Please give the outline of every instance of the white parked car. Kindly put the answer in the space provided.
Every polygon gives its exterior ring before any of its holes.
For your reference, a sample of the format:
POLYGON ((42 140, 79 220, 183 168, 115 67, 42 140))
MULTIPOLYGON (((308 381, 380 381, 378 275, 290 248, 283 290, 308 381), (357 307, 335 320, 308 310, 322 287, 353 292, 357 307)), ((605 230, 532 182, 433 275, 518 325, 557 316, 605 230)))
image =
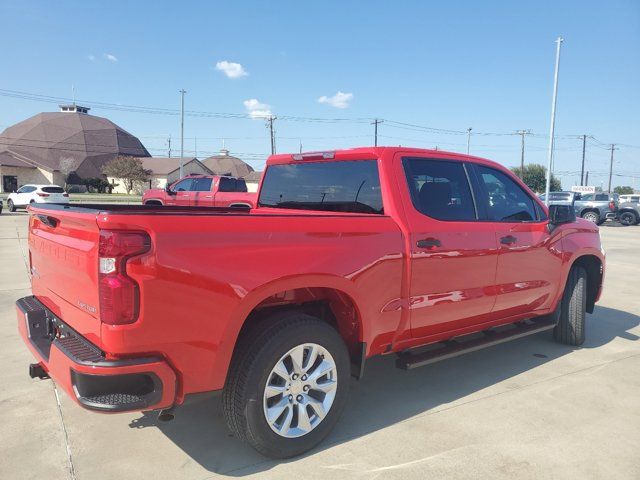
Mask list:
POLYGON ((28 184, 21 187, 15 192, 10 194, 7 198, 7 207, 10 212, 14 212, 18 208, 25 208, 34 203, 69 203, 69 196, 62 187, 55 185, 40 185, 28 184))

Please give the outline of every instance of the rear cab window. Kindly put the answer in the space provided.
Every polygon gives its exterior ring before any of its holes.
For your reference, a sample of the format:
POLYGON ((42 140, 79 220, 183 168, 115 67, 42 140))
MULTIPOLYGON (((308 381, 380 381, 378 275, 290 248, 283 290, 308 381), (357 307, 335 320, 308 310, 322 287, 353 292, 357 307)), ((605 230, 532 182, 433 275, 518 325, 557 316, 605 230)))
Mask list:
POLYGON ((330 162, 320 162, 302 161, 298 163, 270 165, 266 170, 258 202, 261 207, 372 214, 384 214, 377 160, 340 160, 330 162))
POLYGON ((62 187, 56 186, 46 186, 41 188, 42 191, 48 193, 64 193, 64 189, 62 187))

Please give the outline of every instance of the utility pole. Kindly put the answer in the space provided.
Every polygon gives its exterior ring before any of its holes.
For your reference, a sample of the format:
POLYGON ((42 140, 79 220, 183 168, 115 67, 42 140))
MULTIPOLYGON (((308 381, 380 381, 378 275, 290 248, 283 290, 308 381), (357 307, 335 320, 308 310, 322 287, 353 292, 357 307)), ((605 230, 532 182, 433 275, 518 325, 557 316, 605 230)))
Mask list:
POLYGON ((472 127, 469 127, 467 130, 467 155, 469 155, 470 151, 470 143, 472 127))
POLYGON ((614 158, 614 150, 616 150, 615 145, 616 144, 611 144, 610 148, 611 152, 610 159, 610 168, 609 177, 608 188, 608 192, 611 193, 613 164, 614 158))
POLYGON ((522 136, 521 137, 521 159, 520 174, 520 178, 523 179, 524 177, 524 170, 525 148, 525 135, 531 134, 531 130, 518 130, 517 133, 522 136))
POLYGON ((178 92, 181 93, 181 154, 180 156, 181 158, 180 162, 179 177, 183 179, 184 161, 184 96, 186 92, 183 88, 178 92))
POLYGON ((171 136, 170 134, 167 141, 168 145, 168 157, 171 158, 172 151, 171 148, 171 136))
POLYGON ((267 126, 270 130, 271 148, 271 153, 272 155, 276 153, 275 135, 274 132, 273 123, 277 118, 272 115, 268 117, 267 122, 267 126))
POLYGON ((548 207, 549 203, 549 196, 553 162, 554 136, 556 111, 558 82, 560 58, 561 46, 563 39, 560 35, 556 41, 557 46, 554 78, 553 97, 552 102, 551 121, 549 139, 548 158, 548 162, 546 175, 545 198, 545 202, 548 207))
POLYGON ((586 145, 586 141, 587 135, 582 134, 582 157, 581 170, 580 185, 582 186, 586 184, 584 182, 583 184, 584 175, 585 161, 586 145))
POLYGON ((299 153, 302 153, 303 148, 302 144, 302 140, 300 138, 299 141, 299 153))
POLYGON ((374 125, 374 146, 378 146, 378 125, 384 122, 383 121, 383 120, 376 119, 370 124, 373 125, 374 125))
POLYGON ((587 170, 585 180, 585 185, 588 185, 589 177, 589 173, 587 170))

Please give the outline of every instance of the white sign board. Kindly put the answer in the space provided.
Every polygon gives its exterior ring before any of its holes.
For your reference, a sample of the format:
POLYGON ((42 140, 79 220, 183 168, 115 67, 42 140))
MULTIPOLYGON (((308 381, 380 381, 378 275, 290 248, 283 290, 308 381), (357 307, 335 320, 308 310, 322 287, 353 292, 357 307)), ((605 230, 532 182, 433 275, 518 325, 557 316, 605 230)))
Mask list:
POLYGON ((595 186, 572 186, 571 189, 572 192, 578 192, 584 194, 595 193, 595 186))

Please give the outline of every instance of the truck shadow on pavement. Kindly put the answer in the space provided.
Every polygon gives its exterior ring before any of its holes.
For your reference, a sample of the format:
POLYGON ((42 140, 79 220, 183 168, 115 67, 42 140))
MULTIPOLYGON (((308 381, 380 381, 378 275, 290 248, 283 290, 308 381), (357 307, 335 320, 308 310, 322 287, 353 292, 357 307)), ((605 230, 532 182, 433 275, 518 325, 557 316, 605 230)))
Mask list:
MULTIPOLYGON (((201 400, 179 408, 172 422, 158 422, 157 412, 146 412, 129 424, 131 428, 156 427, 189 456, 210 472, 239 477, 270 469, 280 463, 293 462, 416 416, 433 414, 444 409, 456 408, 451 404, 473 394, 479 394, 461 403, 481 400, 496 394, 488 391, 485 396, 478 392, 573 352, 575 348, 554 343, 551 332, 545 332, 410 371, 395 369, 395 356, 375 357, 367 362, 364 378, 360 381, 352 380, 349 401, 340 422, 326 440, 310 452, 298 458, 278 461, 265 458, 230 434, 223 418, 220 398, 201 400)), ((581 349, 595 349, 618 338, 636 342, 640 337, 628 331, 640 325, 640 317, 630 313, 605 307, 596 307, 594 314, 587 316, 587 339, 581 349)), ((534 382, 524 380, 506 385, 500 392, 522 388, 534 382)), ((545 376, 543 380, 556 377, 552 374, 545 376)))

